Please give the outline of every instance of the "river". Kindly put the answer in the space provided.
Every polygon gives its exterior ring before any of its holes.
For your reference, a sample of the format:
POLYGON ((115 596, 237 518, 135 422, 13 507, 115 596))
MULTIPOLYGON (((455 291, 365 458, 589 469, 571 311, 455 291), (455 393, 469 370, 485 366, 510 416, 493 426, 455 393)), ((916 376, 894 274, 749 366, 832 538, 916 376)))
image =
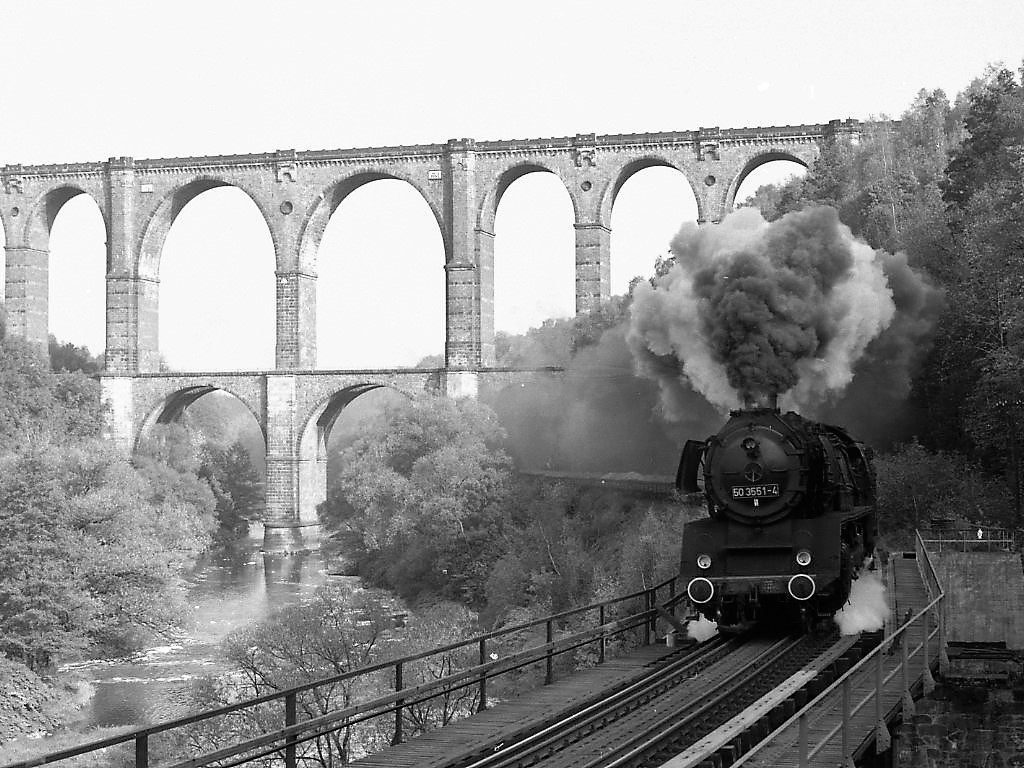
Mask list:
POLYGON ((139 726, 178 717, 190 711, 190 690, 200 678, 227 672, 228 665, 219 654, 219 643, 228 634, 268 615, 276 609, 301 601, 328 579, 345 577, 329 577, 319 553, 296 555, 265 555, 261 553, 262 531, 261 526, 231 555, 206 555, 184 575, 190 609, 184 634, 173 642, 152 645, 131 658, 95 660, 66 664, 61 671, 72 672, 94 690, 74 727, 83 729, 95 726, 139 726))

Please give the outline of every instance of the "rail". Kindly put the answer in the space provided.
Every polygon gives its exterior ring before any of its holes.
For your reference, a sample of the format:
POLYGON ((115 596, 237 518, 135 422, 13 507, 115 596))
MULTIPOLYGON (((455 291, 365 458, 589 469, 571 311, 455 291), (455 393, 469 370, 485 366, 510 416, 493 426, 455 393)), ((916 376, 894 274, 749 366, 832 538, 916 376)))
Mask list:
POLYGON ((913 712, 912 686, 916 683, 916 674, 912 679, 911 666, 916 656, 923 689, 927 693, 934 689, 929 644, 933 638, 938 637, 937 661, 941 667, 945 665, 945 594, 942 588, 920 532, 915 532, 915 548, 919 567, 930 601, 923 609, 896 629, 868 654, 732 764, 734 768, 747 764, 786 730, 795 725, 798 730, 797 747, 799 768, 806 768, 815 757, 838 737, 841 741, 841 754, 844 761, 851 757, 858 744, 851 745, 851 720, 866 706, 874 704, 875 726, 874 739, 882 752, 889 747, 892 741, 885 722, 886 713, 882 693, 899 674, 904 712, 913 712), (813 744, 809 743, 809 720, 816 712, 830 708, 842 714, 837 725, 813 744), (874 687, 856 701, 851 702, 855 677, 858 684, 866 681, 871 676, 874 687), (884 655, 900 654, 900 662, 886 675, 883 665, 884 655))
POLYGON ((280 702, 285 727, 188 760, 162 764, 176 768, 198 768, 216 763, 221 767, 239 765, 274 754, 289 768, 295 768, 300 757, 298 745, 355 725, 386 716, 393 716, 391 744, 403 743, 405 716, 415 704, 456 691, 476 686, 476 711, 488 708, 488 681, 528 666, 544 663, 544 685, 554 681, 556 657, 594 643, 597 663, 604 663, 609 639, 639 629, 641 644, 651 644, 659 616, 678 602, 675 576, 647 589, 573 609, 397 659, 393 659, 199 713, 156 724, 37 757, 4 764, 0 768, 33 768, 134 742, 135 768, 150 768, 152 736, 182 731, 215 718, 246 712, 253 714, 262 706, 280 702), (303 720, 298 719, 299 694, 315 693, 328 686, 370 678, 388 672, 393 683, 391 693, 303 720), (405 686, 404 674, 413 662, 459 651, 475 651, 477 663, 418 685, 405 686), (500 648, 498 640, 544 626, 545 643, 525 648, 499 659, 491 650, 500 648), (573 618, 596 613, 597 625, 556 638, 556 627, 573 618), (609 615, 631 601, 640 601, 641 609, 609 621, 609 615))

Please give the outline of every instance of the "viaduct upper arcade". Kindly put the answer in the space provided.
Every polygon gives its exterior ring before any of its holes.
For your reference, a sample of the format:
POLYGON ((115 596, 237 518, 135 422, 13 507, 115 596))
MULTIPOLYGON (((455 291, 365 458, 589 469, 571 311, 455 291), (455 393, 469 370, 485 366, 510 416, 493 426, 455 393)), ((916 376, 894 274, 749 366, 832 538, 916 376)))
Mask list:
POLYGON ((149 423, 173 421, 200 395, 219 388, 237 395, 257 417, 268 445, 268 517, 277 527, 298 526, 304 509, 324 497, 323 458, 304 446, 322 443, 341 407, 367 388, 390 385, 404 391, 435 389, 454 395, 473 394, 486 369, 494 365, 494 222, 499 201, 510 184, 528 172, 553 172, 565 186, 574 209, 577 314, 596 307, 610 296, 610 220, 615 196, 633 173, 657 165, 681 170, 695 195, 699 222, 718 222, 732 207, 743 178, 762 163, 785 158, 809 167, 818 156, 822 144, 839 136, 856 137, 863 130, 860 122, 835 120, 828 124, 615 135, 580 134, 564 138, 495 141, 451 140, 444 144, 142 160, 115 157, 105 162, 28 166, 8 165, 0 169, 0 216, 6 237, 5 301, 9 334, 46 345, 48 333, 48 262, 50 230, 61 207, 78 194, 90 195, 101 213, 107 236, 105 371, 100 379, 110 408, 109 435, 130 452, 149 423), (377 179, 401 179, 419 191, 437 220, 445 253, 446 307, 445 368, 439 371, 316 372, 316 264, 318 247, 331 215, 350 192, 377 179), (221 185, 238 187, 253 200, 266 222, 276 258, 276 338, 274 371, 250 374, 158 374, 159 268, 163 244, 179 211, 198 194, 221 185), (321 431, 317 440, 310 439, 311 424, 321 431))

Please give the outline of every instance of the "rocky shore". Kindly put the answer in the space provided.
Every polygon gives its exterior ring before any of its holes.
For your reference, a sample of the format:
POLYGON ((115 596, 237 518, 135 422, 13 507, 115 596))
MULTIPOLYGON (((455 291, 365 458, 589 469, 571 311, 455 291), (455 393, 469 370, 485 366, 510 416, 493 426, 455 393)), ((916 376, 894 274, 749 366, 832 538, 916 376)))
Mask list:
POLYGON ((0 657, 0 746, 13 742, 50 735, 76 717, 82 691, 69 683, 53 683, 45 680, 20 663, 0 657))

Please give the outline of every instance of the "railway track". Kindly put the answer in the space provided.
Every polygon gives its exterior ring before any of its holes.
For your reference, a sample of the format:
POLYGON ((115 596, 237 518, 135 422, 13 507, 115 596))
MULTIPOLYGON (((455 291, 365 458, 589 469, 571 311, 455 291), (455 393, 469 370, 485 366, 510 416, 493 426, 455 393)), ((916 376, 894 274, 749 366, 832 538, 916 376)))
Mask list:
MULTIPOLYGON (((853 640, 838 641, 835 637, 750 636, 706 642, 681 658, 652 669, 649 675, 602 700, 558 720, 513 743, 498 745, 491 755, 458 764, 460 768, 525 768, 529 766, 588 768, 656 766, 689 748, 696 766, 702 758, 692 745, 704 743, 707 756, 729 752, 720 739, 707 738, 797 673, 816 662, 821 669, 834 664, 853 644, 853 640)), ((813 681, 817 675, 804 672, 805 682, 813 681)), ((730 737, 726 740, 740 743, 741 737, 730 737)))

